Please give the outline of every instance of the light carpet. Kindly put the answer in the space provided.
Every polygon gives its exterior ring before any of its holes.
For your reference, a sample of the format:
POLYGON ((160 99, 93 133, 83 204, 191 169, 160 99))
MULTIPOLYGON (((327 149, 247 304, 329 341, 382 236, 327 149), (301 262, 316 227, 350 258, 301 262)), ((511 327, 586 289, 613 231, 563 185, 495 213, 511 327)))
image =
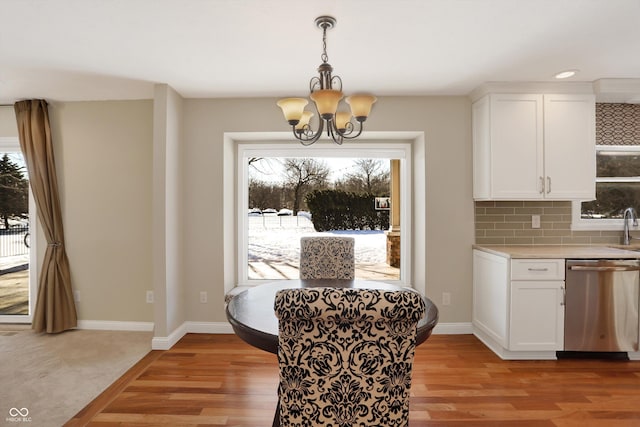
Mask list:
POLYGON ((144 332, 75 330, 57 334, 39 334, 32 331, 29 326, 0 324, 0 426, 27 426, 60 427, 89 403, 151 350, 152 332, 144 332))

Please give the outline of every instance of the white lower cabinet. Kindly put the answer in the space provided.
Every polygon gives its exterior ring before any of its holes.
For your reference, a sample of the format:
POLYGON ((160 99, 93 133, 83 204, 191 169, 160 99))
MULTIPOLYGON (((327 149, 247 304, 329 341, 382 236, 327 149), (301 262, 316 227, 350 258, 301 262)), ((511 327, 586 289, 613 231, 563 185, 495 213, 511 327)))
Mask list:
POLYGON ((563 350, 564 338, 564 281, 511 281, 509 349, 513 351, 542 351, 546 350, 557 351, 563 350))
POLYGON ((564 336, 564 289, 565 259, 509 259, 479 250, 474 250, 473 263, 473 321, 474 334, 503 359, 556 359, 555 352, 563 350, 564 336))

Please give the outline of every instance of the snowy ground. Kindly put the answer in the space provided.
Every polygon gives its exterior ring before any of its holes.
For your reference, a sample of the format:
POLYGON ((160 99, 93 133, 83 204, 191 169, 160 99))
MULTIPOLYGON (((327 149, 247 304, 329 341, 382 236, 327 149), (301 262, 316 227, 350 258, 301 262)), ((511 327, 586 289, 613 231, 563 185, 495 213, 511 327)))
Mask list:
POLYGON ((386 262, 386 237, 383 231, 335 231, 318 233, 314 230, 313 225, 307 218, 295 216, 268 216, 254 216, 249 218, 248 248, 249 261, 268 260, 288 261, 298 264, 300 244, 300 237, 305 236, 335 235, 355 237, 355 258, 357 263, 376 264, 386 262))
MULTIPOLYGON (((291 272, 299 265, 300 240, 301 236, 334 235, 355 237, 355 249, 356 272, 358 276, 358 270, 365 269, 375 266, 381 266, 385 269, 391 268, 386 265, 386 236, 383 231, 336 231, 319 233, 315 231, 310 220, 301 216, 265 216, 249 216, 248 249, 248 259, 250 264, 261 271, 254 273, 262 277, 253 277, 250 267, 250 278, 261 278, 276 279, 285 276, 289 277, 298 272, 291 272), (264 265, 279 270, 271 275, 264 265)), ((374 270, 380 271, 380 267, 374 270)))

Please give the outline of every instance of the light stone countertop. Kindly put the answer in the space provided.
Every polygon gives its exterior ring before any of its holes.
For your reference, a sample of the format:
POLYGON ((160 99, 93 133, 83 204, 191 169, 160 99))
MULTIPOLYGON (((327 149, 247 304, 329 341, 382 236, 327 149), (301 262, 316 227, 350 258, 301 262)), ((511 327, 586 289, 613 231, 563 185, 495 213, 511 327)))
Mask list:
POLYGON ((504 245, 473 245, 473 248, 479 250, 508 258, 516 259, 521 258, 576 259, 633 259, 640 258, 640 245, 632 245, 627 247, 634 250, 622 249, 623 245, 599 246, 580 246, 568 245, 564 246, 558 245, 554 246, 550 245, 514 245, 510 246, 504 245))

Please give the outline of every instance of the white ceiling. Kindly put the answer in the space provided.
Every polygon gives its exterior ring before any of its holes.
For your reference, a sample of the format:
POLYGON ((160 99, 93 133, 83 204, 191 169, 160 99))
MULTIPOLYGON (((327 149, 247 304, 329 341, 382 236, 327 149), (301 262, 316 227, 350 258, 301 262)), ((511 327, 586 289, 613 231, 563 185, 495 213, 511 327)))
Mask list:
POLYGON ((591 82, 601 79, 640 78, 640 0, 0 0, 0 104, 27 98, 43 98, 55 101, 152 98, 154 83, 167 83, 187 98, 216 97, 304 96, 308 91, 308 83, 321 61, 321 31, 314 26, 315 17, 327 14, 337 18, 337 26, 328 32, 328 54, 335 73, 343 79, 345 93, 364 91, 382 95, 465 95, 484 82, 549 82, 557 71, 579 68, 580 72, 570 81, 591 82))

